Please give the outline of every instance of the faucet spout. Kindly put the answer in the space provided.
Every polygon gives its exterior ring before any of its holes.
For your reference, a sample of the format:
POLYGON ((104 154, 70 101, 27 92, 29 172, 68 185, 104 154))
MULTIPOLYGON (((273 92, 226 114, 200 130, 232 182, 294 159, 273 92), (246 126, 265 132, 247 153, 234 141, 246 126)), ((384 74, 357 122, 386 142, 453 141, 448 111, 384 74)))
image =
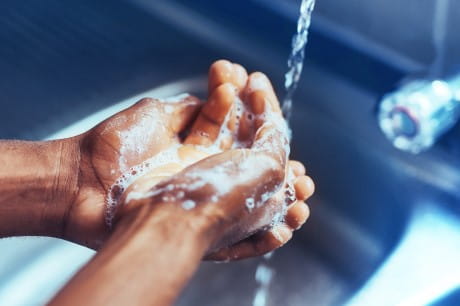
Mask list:
POLYGON ((389 94, 385 95, 380 103, 378 115, 379 124, 382 131, 395 147, 415 154, 428 149, 435 143, 438 138, 452 127, 460 117, 460 74, 447 80, 419 80, 413 81, 402 87, 398 90, 389 94))

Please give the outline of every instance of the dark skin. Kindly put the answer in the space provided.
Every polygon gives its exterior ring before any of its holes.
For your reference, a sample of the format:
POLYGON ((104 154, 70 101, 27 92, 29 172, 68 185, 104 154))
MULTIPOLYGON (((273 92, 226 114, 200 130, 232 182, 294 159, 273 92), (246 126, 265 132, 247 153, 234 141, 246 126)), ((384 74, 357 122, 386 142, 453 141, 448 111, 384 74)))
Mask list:
POLYGON ((313 185, 299 162, 288 162, 284 147, 287 140, 277 124, 266 117, 246 123, 232 113, 234 96, 240 96, 248 112, 255 117, 269 111, 281 117, 279 106, 268 79, 260 74, 247 75, 242 67, 225 61, 217 61, 210 69, 210 97, 204 107, 200 100, 190 97, 167 106, 160 101, 145 99, 100 124, 86 133, 69 139, 39 143, 3 141, 0 145, 0 160, 4 166, 1 170, 0 236, 27 235, 43 235, 63 238, 99 250, 98 254, 80 271, 51 303, 56 305, 80 303, 98 305, 102 303, 119 304, 142 302, 147 304, 164 305, 172 303, 203 257, 215 260, 237 259, 263 254, 282 245, 291 238, 292 231, 304 223, 308 215, 308 209, 303 202, 313 191, 313 185), (192 164, 158 184, 146 175, 138 179, 135 184, 142 187, 135 192, 146 196, 129 200, 130 187, 117 195, 118 202, 113 227, 105 223, 107 190, 125 171, 173 145, 210 145, 218 141, 217 135, 228 113, 232 136, 218 143, 223 152, 192 164), (166 189, 167 185, 191 184, 196 173, 213 173, 225 163, 225 189, 219 191, 219 186, 207 184, 196 190, 166 189), (284 222, 272 228, 267 228, 276 213, 286 205, 283 186, 288 170, 295 174, 290 182, 295 188, 295 202, 291 203, 284 222), (259 201, 267 190, 273 191, 266 203, 249 212, 244 204, 249 194, 259 201), (183 209, 181 201, 164 201, 183 191, 185 199, 193 199, 197 206, 190 210, 183 209), (244 163, 257 166, 256 171, 244 171, 238 167, 244 163), (188 128, 192 130, 184 140, 177 135, 188 128), (246 145, 231 148, 231 142, 241 141, 246 145), (213 196, 218 196, 218 203, 210 203, 213 196), (128 285, 126 279, 135 280, 128 285))

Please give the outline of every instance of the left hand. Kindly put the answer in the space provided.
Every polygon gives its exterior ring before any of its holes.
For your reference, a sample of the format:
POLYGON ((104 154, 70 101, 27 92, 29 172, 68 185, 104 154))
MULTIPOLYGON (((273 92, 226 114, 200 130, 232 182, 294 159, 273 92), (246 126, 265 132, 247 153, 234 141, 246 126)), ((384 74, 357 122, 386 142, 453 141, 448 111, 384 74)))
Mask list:
POLYGON ((72 141, 77 142, 81 157, 78 172, 79 179, 77 195, 74 201, 70 206, 66 217, 63 238, 95 249, 99 248, 111 232, 105 221, 107 209, 106 197, 110 188, 115 181, 132 167, 174 144, 180 141, 178 136, 191 122, 194 118, 201 105, 201 101, 193 96, 182 97, 172 103, 149 98, 144 98, 129 108, 116 114, 85 133, 72 139, 72 141))

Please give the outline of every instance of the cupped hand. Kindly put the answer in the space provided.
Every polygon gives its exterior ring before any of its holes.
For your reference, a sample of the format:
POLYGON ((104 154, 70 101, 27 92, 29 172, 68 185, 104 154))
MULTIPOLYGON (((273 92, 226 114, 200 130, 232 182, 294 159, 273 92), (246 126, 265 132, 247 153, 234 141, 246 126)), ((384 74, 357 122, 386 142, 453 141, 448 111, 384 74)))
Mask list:
POLYGON ((112 229, 107 225, 107 197, 110 190, 113 198, 118 198, 123 189, 111 189, 114 183, 134 166, 155 155, 171 146, 180 143, 179 134, 192 123, 202 103, 198 98, 188 95, 181 95, 164 101, 156 99, 146 98, 141 100, 129 108, 116 114, 85 133, 75 138, 79 145, 81 158, 78 173, 78 192, 67 213, 63 233, 64 238, 94 249, 98 249, 110 234, 112 229))
MULTIPOLYGON (((256 209, 246 220, 246 224, 253 223, 252 227, 245 226, 246 232, 225 231, 228 237, 215 246, 223 246, 217 252, 209 253, 207 258, 214 260, 236 259, 262 254, 282 245, 291 238, 291 232, 301 226, 308 217, 309 209, 303 201, 313 193, 313 183, 305 174, 302 163, 291 161, 286 168, 286 152, 284 148, 277 153, 257 151, 256 147, 263 143, 267 147, 273 146, 282 139, 286 147, 286 134, 282 127, 283 122, 276 97, 267 78, 262 73, 255 73, 249 76, 241 66, 224 61, 218 61, 211 66, 209 78, 209 99, 203 108, 200 99, 187 95, 182 95, 165 101, 147 98, 108 119, 89 131, 75 138, 80 147, 79 188, 77 194, 65 217, 63 238, 96 249, 112 234, 111 221, 119 205, 129 192, 125 192, 126 187, 139 195, 143 189, 150 191, 159 187, 158 182, 163 181, 197 161, 221 151, 227 151, 211 158, 214 162, 202 164, 210 167, 207 171, 211 174, 224 158, 234 161, 261 156, 273 158, 278 153, 278 167, 284 168, 285 172, 276 171, 269 176, 277 182, 283 180, 284 187, 272 185, 277 192, 267 199, 269 193, 265 192, 263 201, 256 200, 259 195, 253 192, 253 201, 229 201, 239 208, 249 210, 258 203, 261 207, 274 209, 260 209, 268 214, 266 219, 259 216, 256 209), (156 158, 175 149, 180 163, 173 163, 156 158), (285 214, 283 222, 261 225, 275 214, 280 219, 285 214), (279 138, 263 142, 260 135, 281 133, 279 138), (229 247, 230 242, 238 241, 251 233, 256 234, 229 247), (185 139, 179 136, 192 125, 192 129, 185 139), (152 167, 144 167, 145 172, 140 171, 152 158, 155 163, 152 167), (289 204, 289 209, 282 208, 283 204, 289 204)), ((267 188, 269 184, 255 179, 249 186, 267 188)), ((192 201, 188 201, 185 207, 187 213, 192 201)), ((233 186, 230 190, 242 190, 233 186)), ((210 199, 215 201, 217 194, 210 199)), ((179 179, 179 173, 173 179, 179 179)))
POLYGON ((314 187, 310 178, 305 175, 305 169, 301 163, 287 160, 289 152, 289 132, 280 110, 277 98, 268 79, 262 73, 253 73, 249 77, 241 66, 224 61, 219 61, 211 66, 209 80, 210 98, 201 110, 186 140, 174 149, 178 153, 175 160, 165 163, 163 157, 150 159, 148 164, 155 164, 145 175, 135 180, 124 193, 117 206, 117 220, 138 209, 149 205, 156 211, 165 205, 182 206, 184 222, 213 225, 213 242, 206 259, 219 260, 238 259, 263 254, 283 245, 291 238, 293 230, 299 228, 307 218, 310 211, 303 201, 311 195, 314 187))

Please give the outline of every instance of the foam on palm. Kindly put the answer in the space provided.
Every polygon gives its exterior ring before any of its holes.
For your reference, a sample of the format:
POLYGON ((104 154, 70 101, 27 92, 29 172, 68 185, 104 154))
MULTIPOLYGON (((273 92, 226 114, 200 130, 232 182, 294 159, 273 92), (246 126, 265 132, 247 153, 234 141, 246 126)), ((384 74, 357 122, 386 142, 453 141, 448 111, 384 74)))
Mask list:
MULTIPOLYGON (((115 211, 122 194, 132 185, 132 189, 126 197, 125 204, 129 205, 129 201, 155 196, 166 191, 179 190, 175 193, 169 192, 162 200, 166 202, 180 202, 183 208, 187 210, 193 209, 196 205, 195 201, 185 198, 184 190, 191 191, 199 189, 206 185, 212 185, 216 192, 208 201, 213 202, 218 202, 221 195, 229 191, 230 185, 224 182, 228 175, 229 166, 234 166, 238 167, 237 171, 248 175, 238 176, 232 185, 248 184, 247 177, 255 176, 262 166, 270 165, 275 168, 278 164, 274 159, 264 155, 255 162, 244 162, 234 165, 229 161, 215 167, 212 172, 196 170, 187 172, 187 176, 192 180, 192 184, 183 184, 177 185, 169 184, 161 188, 150 188, 150 192, 136 191, 136 180, 147 175, 153 187, 189 166, 211 155, 223 152, 219 145, 230 136, 233 140, 232 149, 248 148, 248 143, 237 142, 235 133, 227 127, 231 117, 230 111, 222 125, 217 140, 210 146, 176 144, 124 172, 109 189, 107 199, 107 206, 106 223, 111 226, 115 211)), ((273 111, 268 107, 263 114, 250 116, 248 120, 263 120, 262 129, 266 125, 271 125, 259 139, 251 146, 251 151, 273 152, 272 143, 276 141, 282 141, 284 154, 278 158, 283 158, 283 164, 289 155, 289 147, 290 131, 285 121, 280 114, 273 111)), ((254 195, 249 195, 245 203, 249 212, 268 201, 282 186, 277 186, 272 190, 267 190, 258 198, 254 195)), ((240 99, 236 97, 234 113, 238 123, 245 110, 245 106, 240 99)), ((177 96, 165 99, 161 102, 173 103, 180 99, 186 98, 187 94, 182 94, 177 96)), ((288 208, 283 208, 272 223, 277 223, 283 218, 288 208)), ((234 130, 238 131, 238 124, 234 130)))

